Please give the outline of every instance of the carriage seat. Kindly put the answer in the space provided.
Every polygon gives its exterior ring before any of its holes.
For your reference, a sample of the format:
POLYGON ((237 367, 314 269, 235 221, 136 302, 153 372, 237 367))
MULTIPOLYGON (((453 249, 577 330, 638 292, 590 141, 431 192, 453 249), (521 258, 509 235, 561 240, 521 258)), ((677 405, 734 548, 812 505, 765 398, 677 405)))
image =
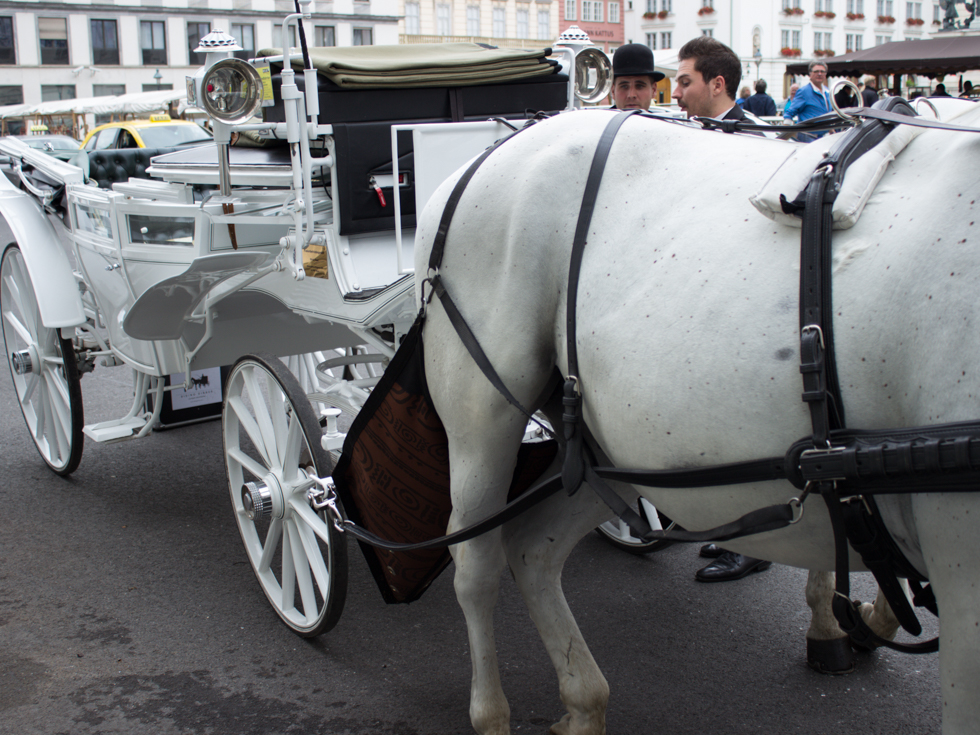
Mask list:
MULTIPOLYGON (((172 152, 178 149, 172 147, 151 149, 147 148, 116 149, 91 151, 87 152, 87 165, 86 178, 97 183, 100 188, 111 189, 113 183, 125 182, 132 178, 150 178, 147 171, 154 156, 172 152)), ((81 161, 82 167, 85 171, 85 162, 81 161)))

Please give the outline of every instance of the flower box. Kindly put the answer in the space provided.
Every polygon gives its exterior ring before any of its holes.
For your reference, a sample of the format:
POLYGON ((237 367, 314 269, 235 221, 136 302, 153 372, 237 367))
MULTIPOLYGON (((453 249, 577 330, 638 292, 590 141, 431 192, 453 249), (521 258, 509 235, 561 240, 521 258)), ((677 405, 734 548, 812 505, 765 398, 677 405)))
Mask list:
POLYGON ((656 17, 656 13, 652 12, 646 12, 641 16, 645 19, 652 19, 656 17))
POLYGON ((863 20, 866 16, 862 13, 856 13, 848 12, 845 17, 849 20, 863 20))
POLYGON ((891 24, 895 22, 895 18, 892 16, 880 15, 876 17, 879 24, 891 24))
POLYGON ((835 56, 835 51, 828 49, 818 49, 814 51, 814 56, 821 57, 831 57, 835 56))
POLYGON ((920 18, 906 18, 906 24, 910 26, 920 26, 924 24, 924 20, 920 18))
POLYGON ((788 57, 797 57, 801 56, 801 49, 797 48, 785 47, 780 50, 781 56, 788 57))
POLYGON ((800 15, 804 14, 803 8, 797 7, 791 7, 789 8, 784 8, 782 12, 788 16, 796 15, 800 15))
POLYGON ((713 7, 707 6, 703 6, 698 11, 698 15, 701 16, 713 14, 715 11, 713 7))
POLYGON ((829 20, 835 18, 836 14, 830 11, 816 11, 813 13, 814 17, 825 18, 829 20))
POLYGON ((667 18, 669 14, 667 10, 660 10, 657 15, 659 19, 663 20, 667 18))

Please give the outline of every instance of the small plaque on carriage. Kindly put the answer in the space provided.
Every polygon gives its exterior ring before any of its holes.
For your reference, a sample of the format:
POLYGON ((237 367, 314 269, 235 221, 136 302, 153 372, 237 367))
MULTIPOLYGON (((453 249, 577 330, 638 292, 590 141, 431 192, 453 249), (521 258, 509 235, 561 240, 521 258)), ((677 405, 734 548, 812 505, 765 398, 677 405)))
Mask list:
POLYGON ((307 277, 328 279, 328 261, 326 249, 325 245, 318 245, 310 244, 303 252, 303 266, 307 277))

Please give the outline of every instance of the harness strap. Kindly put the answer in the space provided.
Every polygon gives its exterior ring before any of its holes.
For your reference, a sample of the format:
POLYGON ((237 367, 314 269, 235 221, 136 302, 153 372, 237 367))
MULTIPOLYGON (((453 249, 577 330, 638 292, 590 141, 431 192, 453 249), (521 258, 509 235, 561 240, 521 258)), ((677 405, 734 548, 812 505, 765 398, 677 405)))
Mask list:
POLYGON ((605 166, 614 140, 623 123, 639 110, 621 112, 611 119, 604 129, 594 154, 587 179, 574 235, 570 257, 566 309, 567 378, 563 390, 563 422, 566 447, 562 469, 562 479, 566 492, 570 495, 574 494, 582 484, 584 477, 585 456, 583 450, 583 435, 580 427, 582 416, 581 390, 579 386, 576 335, 577 293, 582 260, 590 226, 605 166))

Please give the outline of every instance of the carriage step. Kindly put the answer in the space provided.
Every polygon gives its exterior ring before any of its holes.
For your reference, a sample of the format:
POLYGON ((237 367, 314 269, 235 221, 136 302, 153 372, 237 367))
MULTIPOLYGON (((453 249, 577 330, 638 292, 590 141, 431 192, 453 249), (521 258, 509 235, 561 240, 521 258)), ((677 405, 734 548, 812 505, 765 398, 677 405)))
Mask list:
POLYGON ((83 430, 84 434, 94 441, 101 443, 111 443, 131 438, 145 426, 146 420, 142 417, 113 420, 85 426, 83 430))

